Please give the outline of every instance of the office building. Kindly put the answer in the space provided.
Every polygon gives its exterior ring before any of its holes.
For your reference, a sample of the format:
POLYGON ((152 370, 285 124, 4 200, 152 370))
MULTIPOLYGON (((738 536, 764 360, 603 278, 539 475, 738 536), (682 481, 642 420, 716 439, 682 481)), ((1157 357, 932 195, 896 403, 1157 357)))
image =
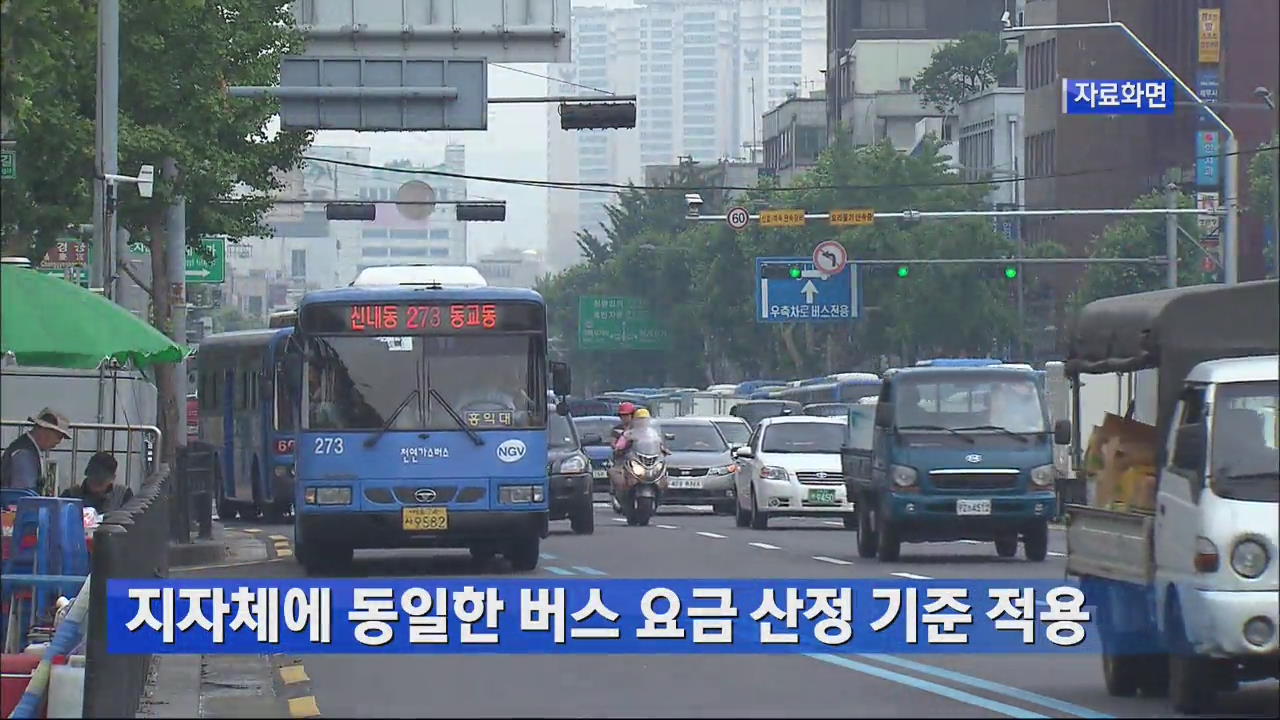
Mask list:
POLYGON ((762 118, 763 134, 763 161, 762 174, 776 178, 782 185, 790 185, 796 177, 814 166, 821 152, 826 147, 826 106, 825 93, 819 91, 808 97, 793 96, 764 114, 762 118))

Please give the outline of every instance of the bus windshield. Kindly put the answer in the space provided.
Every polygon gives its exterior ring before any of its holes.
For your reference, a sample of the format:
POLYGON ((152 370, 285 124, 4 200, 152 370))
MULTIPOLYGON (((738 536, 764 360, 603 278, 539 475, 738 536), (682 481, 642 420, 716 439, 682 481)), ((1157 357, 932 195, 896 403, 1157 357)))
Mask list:
POLYGON ((394 430, 459 430, 456 414, 468 427, 476 429, 521 429, 545 427, 546 404, 542 365, 535 335, 513 334, 438 336, 313 336, 307 341, 308 391, 303 413, 310 429, 341 430, 378 430, 386 426, 394 430))

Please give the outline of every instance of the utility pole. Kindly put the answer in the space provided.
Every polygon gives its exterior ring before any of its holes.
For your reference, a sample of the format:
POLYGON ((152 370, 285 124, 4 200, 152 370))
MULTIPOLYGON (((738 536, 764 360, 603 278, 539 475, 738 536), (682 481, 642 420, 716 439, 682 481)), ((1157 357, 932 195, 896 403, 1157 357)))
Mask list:
MULTIPOLYGON (((1166 217, 1166 256, 1168 260, 1166 270, 1167 286, 1172 289, 1178 286, 1178 280, 1177 240, 1178 230, 1178 218, 1176 214, 1170 212, 1166 217)), ((1177 184, 1169 183, 1166 187, 1166 207, 1172 210, 1177 208, 1179 194, 1177 184)))
POLYGON ((119 0, 98 0, 98 21, 95 156, 93 243, 101 286, 108 297, 112 297, 117 252, 113 245, 115 218, 115 184, 105 176, 118 174, 118 106, 119 84, 119 0))
MULTIPOLYGON (((185 273, 186 237, 185 197, 174 195, 166 212, 167 237, 166 260, 169 276, 171 330, 170 337, 178 344, 185 347, 187 343, 187 311, 185 273)), ((173 384, 174 400, 179 409, 178 416, 179 424, 172 429, 176 448, 186 447, 186 433, 178 430, 185 423, 186 374, 185 367, 176 372, 173 384)), ((165 173, 176 180, 178 171, 175 160, 170 158, 165 161, 165 173)))

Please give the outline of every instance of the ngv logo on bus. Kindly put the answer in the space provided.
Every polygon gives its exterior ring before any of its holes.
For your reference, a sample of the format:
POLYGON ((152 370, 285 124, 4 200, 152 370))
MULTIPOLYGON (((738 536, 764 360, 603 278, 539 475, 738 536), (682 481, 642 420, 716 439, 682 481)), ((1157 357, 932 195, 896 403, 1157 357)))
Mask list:
POLYGON ((497 449, 497 455, 500 460, 507 463, 515 462, 523 458, 527 450, 525 443, 518 439, 510 439, 500 444, 497 449))

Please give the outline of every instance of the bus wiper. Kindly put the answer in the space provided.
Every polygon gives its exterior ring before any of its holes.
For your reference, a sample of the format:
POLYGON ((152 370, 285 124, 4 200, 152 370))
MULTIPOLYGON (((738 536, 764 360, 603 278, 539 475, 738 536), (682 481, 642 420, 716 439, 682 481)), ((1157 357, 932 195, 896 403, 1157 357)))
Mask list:
POLYGON ((932 430, 945 431, 963 439, 970 444, 975 444, 976 441, 971 437, 963 434, 954 429, 936 425, 907 425, 895 427, 898 430, 932 430))
POLYGON ((980 425, 978 426, 972 426, 957 428, 955 430, 995 430, 1003 433, 1011 437, 1017 438, 1025 444, 1030 441, 1021 434, 1016 433, 1002 426, 990 425, 980 425))
POLYGON ((415 388, 410 391, 399 405, 387 419, 382 427, 373 435, 364 441, 364 447, 369 448, 373 448, 380 439, 390 428, 398 416, 415 396, 419 395, 419 390, 415 388))
POLYGON ((429 397, 433 398, 441 405, 457 424, 468 436, 477 447, 485 444, 483 438, 474 430, 466 425, 464 421, 456 411, 435 388, 428 388, 429 397))

